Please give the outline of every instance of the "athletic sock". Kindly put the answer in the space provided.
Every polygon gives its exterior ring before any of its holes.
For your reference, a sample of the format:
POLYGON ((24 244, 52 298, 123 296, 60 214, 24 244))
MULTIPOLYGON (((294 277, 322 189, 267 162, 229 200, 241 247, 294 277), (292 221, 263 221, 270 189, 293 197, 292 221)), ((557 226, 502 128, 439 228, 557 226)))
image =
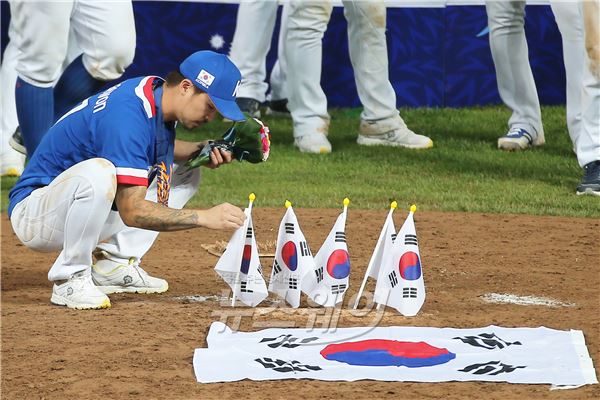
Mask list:
POLYGON ((54 116, 56 121, 68 111, 83 100, 98 92, 106 82, 94 78, 86 69, 83 64, 82 59, 83 55, 81 55, 72 61, 62 74, 54 89, 54 116))
POLYGON ((19 124, 25 146, 29 155, 32 155, 43 137, 53 123, 54 113, 54 108, 53 87, 44 88, 32 85, 17 77, 15 92, 15 99, 19 124))

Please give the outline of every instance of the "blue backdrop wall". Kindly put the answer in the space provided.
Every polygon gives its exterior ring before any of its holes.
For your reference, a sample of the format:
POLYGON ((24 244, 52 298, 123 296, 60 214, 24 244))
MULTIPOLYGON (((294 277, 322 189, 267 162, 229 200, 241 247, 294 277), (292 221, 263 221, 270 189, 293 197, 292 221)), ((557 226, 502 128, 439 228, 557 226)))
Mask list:
MULTIPOLYGON (((397 94, 398 106, 459 107, 500 103, 486 30, 487 20, 484 6, 449 6, 441 8, 389 8, 387 22, 390 77, 397 94)), ((227 54, 235 27, 237 5, 185 2, 135 1, 134 6, 137 34, 137 47, 134 62, 124 77, 148 74, 162 75, 177 67, 178 63, 190 53, 200 49, 212 49, 227 54), (216 36, 223 39, 224 46, 218 48, 211 47, 211 39, 216 36)), ((565 100, 565 80, 560 35, 549 6, 541 5, 528 5, 526 17, 526 32, 529 44, 530 58, 541 102, 545 104, 562 104, 565 100)), ((335 7, 324 41, 324 48, 322 84, 332 107, 360 106, 348 54, 346 24, 341 7, 335 7)), ((2 0, 2 51, 7 43, 6 32, 10 16, 8 3, 2 0)), ((274 63, 276 55, 277 26, 268 60, 269 68, 274 63)))

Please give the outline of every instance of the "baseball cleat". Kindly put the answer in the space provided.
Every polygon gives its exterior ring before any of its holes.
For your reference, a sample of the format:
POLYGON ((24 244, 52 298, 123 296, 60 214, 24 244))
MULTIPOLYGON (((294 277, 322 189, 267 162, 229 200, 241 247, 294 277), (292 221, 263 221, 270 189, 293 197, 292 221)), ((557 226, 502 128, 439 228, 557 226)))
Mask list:
MULTIPOLYGON (((159 293, 166 292, 169 288, 167 281, 162 279, 151 276, 139 266, 139 261, 133 257, 128 260, 127 264, 120 263, 106 258, 99 259, 96 264, 92 266, 92 278, 94 283, 100 291, 106 294, 117 293, 159 293)), ((105 251, 100 254, 106 256, 105 251)))
POLYGON ((577 187, 576 195, 589 195, 600 196, 600 160, 588 163, 584 167, 584 175, 580 183, 577 187))
POLYGON ((405 126, 385 133, 374 135, 359 134, 357 141, 358 145, 373 146, 382 146, 403 147, 411 149, 427 149, 433 147, 433 142, 429 137, 415 133, 405 126))
POLYGON ((72 277, 62 284, 54 284, 51 299, 51 303, 74 309, 102 309, 111 307, 110 299, 94 285, 89 269, 73 275, 72 277))
POLYGON ((540 146, 545 143, 544 134, 532 134, 522 128, 511 128, 506 135, 498 139, 498 148, 507 151, 518 151, 525 150, 534 146, 540 146))
POLYGON ((280 100, 271 100, 269 103, 265 113, 266 115, 271 116, 291 117, 291 113, 287 107, 288 99, 282 99, 280 100))
POLYGON ((302 152, 308 153, 323 154, 331 153, 332 149, 331 145, 326 136, 323 133, 317 132, 316 133, 309 135, 300 136, 295 138, 294 144, 302 152))
POLYGON ((27 155, 27 151, 25 146, 24 143, 20 129, 17 126, 17 128, 10 138, 9 141, 10 146, 16 151, 22 154, 23 155, 27 155))

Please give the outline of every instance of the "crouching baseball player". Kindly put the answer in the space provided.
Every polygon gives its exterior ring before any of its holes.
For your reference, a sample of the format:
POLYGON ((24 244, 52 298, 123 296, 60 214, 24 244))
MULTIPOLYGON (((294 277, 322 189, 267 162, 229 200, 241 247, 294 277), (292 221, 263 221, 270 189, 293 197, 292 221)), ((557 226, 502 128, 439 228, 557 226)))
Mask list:
MULTIPOLYGON (((215 229, 234 229, 242 225, 245 216, 240 209, 230 204, 224 203, 207 210, 181 210, 197 190, 200 180, 200 169, 177 168, 178 164, 193 157, 205 144, 180 141, 175 139, 177 121, 190 129, 212 120, 218 111, 225 117, 234 121, 245 120, 235 101, 235 93, 241 79, 239 70, 226 56, 208 51, 193 53, 180 64, 179 71, 170 72, 165 80, 152 76, 130 79, 85 100, 62 117, 46 134, 18 182, 10 192, 9 215, 15 233, 26 246, 37 251, 61 251, 47 277, 54 282, 51 303, 78 309, 108 308, 111 304, 107 294, 120 292, 159 293, 169 289, 166 281, 149 275, 139 266, 140 260, 152 245, 160 231, 172 231, 200 227, 215 229), (92 266, 92 252, 98 261, 92 266)), ((232 161, 232 153, 216 148, 210 154, 210 169, 232 161)))

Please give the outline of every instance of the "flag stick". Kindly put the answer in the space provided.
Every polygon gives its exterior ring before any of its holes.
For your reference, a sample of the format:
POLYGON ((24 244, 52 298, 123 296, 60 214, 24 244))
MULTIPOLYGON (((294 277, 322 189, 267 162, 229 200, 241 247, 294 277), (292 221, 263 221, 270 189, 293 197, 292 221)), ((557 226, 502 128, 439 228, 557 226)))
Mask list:
MULTIPOLYGON (((361 286, 358 293, 353 309, 357 309, 359 302, 365 287, 371 270, 373 266, 372 260, 370 261, 368 266, 361 286)), ((388 216, 390 216, 397 207, 397 203, 398 202, 394 201, 390 204, 390 208, 388 216)), ((388 219, 387 217, 383 228, 379 240, 378 238, 378 243, 382 239, 387 229, 386 223, 387 224, 388 219)))
MULTIPOLYGON (((238 269, 234 283, 233 293, 231 306, 234 307, 235 305, 236 296, 239 278, 240 278, 241 266, 241 262, 240 265, 240 269, 238 269)), ((251 193, 248 198, 249 198, 248 212, 245 226, 247 231, 248 222, 251 217, 252 205, 256 197, 254 193, 251 193)), ((244 239, 245 237, 245 231, 243 235, 244 239)), ((242 248, 242 255, 243 253, 243 246, 242 248)))

